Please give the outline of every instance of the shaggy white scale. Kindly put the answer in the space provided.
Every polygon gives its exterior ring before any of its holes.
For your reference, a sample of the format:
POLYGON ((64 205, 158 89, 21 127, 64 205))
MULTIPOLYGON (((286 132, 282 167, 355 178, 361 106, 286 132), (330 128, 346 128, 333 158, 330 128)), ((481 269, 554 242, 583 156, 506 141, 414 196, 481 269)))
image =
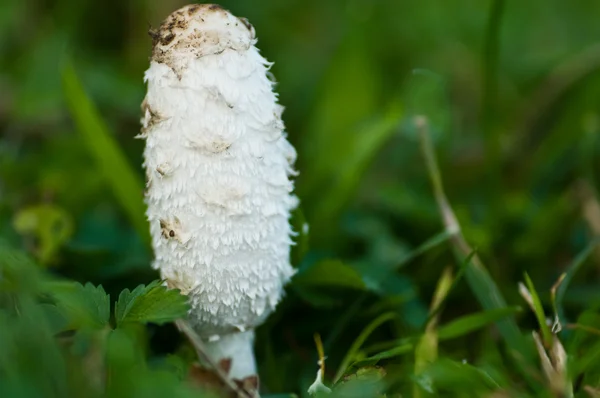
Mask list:
POLYGON ((188 319, 200 336, 205 339, 214 358, 233 357, 231 375, 238 378, 256 373, 253 351, 253 331, 273 310, 283 294, 283 287, 293 274, 289 259, 292 232, 289 222, 290 212, 297 204, 291 179, 296 153, 287 140, 281 116, 283 107, 278 104, 272 81, 266 76, 270 65, 257 51, 254 27, 216 5, 190 5, 173 12, 152 35, 154 43, 150 67, 146 72, 147 94, 143 103, 142 136, 146 141, 144 156, 147 176, 147 211, 155 256, 154 267, 159 268, 163 279, 189 296, 192 308, 188 319))

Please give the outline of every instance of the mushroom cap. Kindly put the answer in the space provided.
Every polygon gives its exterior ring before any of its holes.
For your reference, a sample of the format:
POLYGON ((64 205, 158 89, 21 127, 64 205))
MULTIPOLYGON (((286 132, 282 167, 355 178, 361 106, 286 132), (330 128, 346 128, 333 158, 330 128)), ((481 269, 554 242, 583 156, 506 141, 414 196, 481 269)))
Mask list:
POLYGON ((175 73, 179 75, 182 68, 192 59, 213 54, 218 54, 229 48, 236 50, 247 50, 256 42, 254 27, 244 18, 238 18, 222 7, 214 4, 191 4, 176 10, 165 19, 157 30, 151 30, 150 34, 153 40, 152 61, 166 64, 173 69, 175 73))

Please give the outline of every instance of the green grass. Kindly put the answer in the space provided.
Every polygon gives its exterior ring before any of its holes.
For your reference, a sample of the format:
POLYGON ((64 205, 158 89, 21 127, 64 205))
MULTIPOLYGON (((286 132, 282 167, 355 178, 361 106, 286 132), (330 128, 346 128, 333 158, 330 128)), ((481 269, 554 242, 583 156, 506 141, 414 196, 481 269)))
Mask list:
MULTIPOLYGON (((291 258, 298 271, 277 311, 257 331, 256 350, 263 397, 305 397, 324 357, 323 383, 332 390, 331 397, 600 397, 600 205, 598 197, 600 82, 597 17, 600 5, 594 2, 473 0, 427 1, 294 1, 262 0, 254 2, 225 1, 223 5, 254 23, 262 53, 273 62, 289 137, 298 150, 296 190, 302 202, 292 221, 299 233, 291 258)), ((140 107, 145 90, 142 79, 149 55, 148 21, 153 26, 182 3, 174 0, 160 2, 107 0, 101 7, 89 0, 20 1, 0 1, 0 397, 198 397, 238 388, 194 367, 199 343, 179 319, 188 307, 178 292, 164 290, 152 268, 143 201, 142 142, 138 140, 140 107)))

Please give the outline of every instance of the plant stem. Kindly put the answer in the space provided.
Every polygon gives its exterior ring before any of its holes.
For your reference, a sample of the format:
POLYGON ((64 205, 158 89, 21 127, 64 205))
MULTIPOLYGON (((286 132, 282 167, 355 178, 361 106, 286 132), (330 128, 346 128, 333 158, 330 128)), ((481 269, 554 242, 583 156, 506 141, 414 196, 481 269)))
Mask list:
MULTIPOLYGON (((484 309, 505 308, 507 305, 498 287, 487 271, 477 254, 473 254, 473 250, 469 245, 462 234, 460 225, 445 194, 440 172, 432 143, 430 137, 427 117, 417 115, 414 119, 414 124, 418 131, 423 155, 432 186, 436 202, 447 232, 451 234, 450 241, 460 262, 472 256, 466 269, 465 275, 471 289, 484 309)), ((508 318, 497 322, 499 331, 513 352, 522 355, 528 351, 522 335, 514 319, 508 318)))
POLYGON ((179 330, 184 333, 190 342, 194 347, 200 360, 210 365, 215 373, 232 392, 236 393, 239 398, 256 398, 251 396, 245 391, 237 386, 235 382, 221 369, 208 353, 208 349, 205 344, 191 327, 188 322, 180 319, 175 322, 179 330))

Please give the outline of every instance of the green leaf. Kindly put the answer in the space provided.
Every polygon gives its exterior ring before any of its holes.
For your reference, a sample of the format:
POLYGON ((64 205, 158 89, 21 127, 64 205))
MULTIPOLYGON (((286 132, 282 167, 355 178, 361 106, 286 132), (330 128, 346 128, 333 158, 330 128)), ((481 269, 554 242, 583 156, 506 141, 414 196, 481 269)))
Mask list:
POLYGON ((517 306, 512 307, 497 308, 464 316, 453 321, 439 328, 438 332, 438 336, 440 340, 450 339, 462 336, 482 328, 488 325, 496 322, 506 317, 513 315, 521 310, 521 308, 517 306))
POLYGON ((110 331, 107 337, 106 350, 106 367, 108 376, 107 379, 107 391, 113 394, 108 395, 119 396, 134 395, 130 392, 134 389, 135 384, 128 380, 133 377, 140 378, 140 372, 145 368, 139 348, 135 343, 131 336, 121 329, 115 329, 110 331))
MULTIPOLYGON (((438 356, 438 337, 437 326, 439 317, 437 315, 432 317, 430 316, 426 326, 424 334, 421 337, 415 349, 415 359, 414 372, 416 376, 422 373, 429 363, 434 362, 438 356)), ((447 296, 453 284, 453 276, 450 268, 446 268, 439 279, 436 288, 430 308, 430 314, 438 309, 447 296)), ((415 398, 422 396, 422 391, 416 384, 412 393, 415 398)))
MULTIPOLYGON (((437 338, 441 341, 458 337, 470 333, 495 322, 503 318, 514 314, 522 310, 520 307, 508 307, 504 308, 494 309, 465 316, 438 328, 437 333, 437 338)), ((392 358, 412 352, 425 334, 408 337, 393 342, 395 347, 378 353, 361 360, 352 365, 356 366, 368 363, 374 364, 380 360, 392 358)))
POLYGON ((573 333, 569 337, 569 353, 571 361, 570 371, 574 380, 579 380, 582 374, 584 378, 583 383, 592 385, 597 385, 597 381, 600 374, 600 344, 600 314, 595 310, 588 310, 578 316, 577 323, 569 326, 573 329, 573 333))
MULTIPOLYGON (((371 366, 358 368, 355 372, 347 375, 335 385, 332 397, 346 398, 355 397, 368 397, 381 398, 385 397, 384 393, 386 386, 384 380, 386 373, 384 368, 371 366)), ((322 395, 325 397, 328 395, 322 395)))
POLYGON ((48 323, 49 328, 51 332, 55 334, 60 332, 66 330, 68 323, 63 313, 54 305, 43 303, 39 305, 39 310, 43 313, 48 323))
MULTIPOLYGON (((334 343, 338 341, 338 338, 347 327, 350 321, 356 317, 363 304, 370 295, 366 292, 362 292, 350 305, 346 304, 343 313, 333 324, 329 331, 328 335, 323 344, 325 352, 329 352, 334 343)), ((381 313, 383 311, 377 311, 375 314, 381 313)))
MULTIPOLYGON (((585 348, 575 359, 573 374, 577 375, 582 374, 589 372, 594 368, 596 374, 600 373, 598 368, 598 364, 600 364, 600 341, 594 341, 596 342, 588 344, 585 348)), ((597 383, 597 379, 595 382, 597 383)))
MULTIPOLYGON (((515 306, 489 310, 465 316, 438 328, 437 336, 440 341, 452 339, 480 329, 501 319, 521 311, 521 308, 515 306)), ((408 337, 392 342, 394 347, 390 349, 380 352, 352 364, 352 366, 357 366, 367 364, 374 364, 381 360, 397 357, 412 352, 421 339, 423 338, 424 334, 408 337)))
POLYGON ((312 306, 318 308, 335 308, 344 305, 344 298, 339 295, 337 291, 327 291, 325 289, 318 287, 305 286, 293 284, 291 287, 298 296, 301 299, 312 306))
POLYGON ((143 203, 143 183, 131 167, 91 100, 87 95, 70 61, 65 61, 62 70, 63 88, 68 107, 78 129, 85 142, 90 153, 95 159, 101 170, 105 179, 139 235, 149 245, 150 241, 148 224, 144 212, 145 207, 143 203))
POLYGON ((46 280, 45 276, 40 270, 38 266, 24 253, 20 251, 3 245, 0 240, 0 292, 36 293, 42 291, 46 280))
MULTIPOLYGON (((422 153, 433 190, 443 222, 448 230, 455 232, 455 237, 451 240, 455 254, 460 263, 466 263, 465 277, 471 289, 483 308, 488 310, 507 307, 506 302, 500 290, 481 261, 476 255, 472 255, 472 250, 462 234, 455 214, 445 193, 440 169, 437 160, 434 147, 431 140, 427 119, 421 116, 414 119, 414 123, 419 133, 422 153)), ((522 357, 530 358, 533 356, 527 351, 528 347, 514 319, 501 319, 498 323, 498 329, 508 345, 515 352, 525 353, 522 357)))
POLYGON ((364 359, 353 364, 353 366, 357 366, 364 363, 375 363, 380 360, 387 359, 395 357, 409 353, 413 351, 419 339, 415 337, 407 338, 401 340, 396 343, 396 347, 378 353, 364 359))
POLYGON ((425 253, 434 248, 447 241, 452 237, 453 233, 450 231, 445 230, 439 233, 438 233, 430 238, 414 249, 404 257, 396 267, 400 268, 406 264, 413 259, 425 253))
POLYGON ((53 262, 61 246, 68 241, 72 234, 73 230, 73 222, 69 213, 62 208, 51 204, 42 204, 21 209, 14 217, 13 222, 16 231, 23 235, 29 235, 35 237, 38 243, 35 248, 34 252, 37 258, 42 264, 47 265, 53 262))
POLYGON ((534 285, 527 273, 524 274, 524 275, 528 290, 532 300, 533 307, 532 309, 534 312, 538 321, 544 342, 548 347, 552 346, 552 340, 553 342, 552 334, 546 322, 546 316, 542 305, 534 285))
POLYGON ((50 293, 55 300, 58 308, 67 319, 71 328, 85 328, 100 329, 108 325, 110 314, 110 298, 101 285, 97 287, 88 282, 84 285, 77 283, 59 283, 51 285, 52 289, 50 293))
POLYGON ((559 320, 563 323, 565 323, 565 316, 562 304, 568 287, 573 277, 585 262, 600 242, 600 237, 591 242, 581 251, 567 268, 564 278, 558 287, 556 293, 554 303, 559 320))
POLYGON ((314 234, 320 234, 331 229, 327 229, 335 220, 354 193, 369 165, 388 139, 396 132, 403 114, 399 105, 395 103, 388 108, 387 112, 359 128, 343 161, 334 169, 325 189, 321 192, 316 200, 316 208, 310 214, 309 220, 314 227, 314 234))
POLYGON ((456 276, 453 280, 451 285, 448 290, 446 294, 434 309, 431 310, 427 321, 428 322, 434 317, 441 311, 444 304, 449 295, 455 288, 461 280, 473 257, 478 253, 474 250, 463 259, 456 276))
POLYGON ((115 307, 115 317, 117 326, 127 323, 133 322, 144 323, 155 323, 160 324, 173 321, 186 316, 189 307, 186 296, 182 295, 177 289, 168 289, 160 284, 160 281, 154 281, 146 286, 140 285, 132 291, 126 289, 121 292, 115 307))
MULTIPOLYGON (((472 260, 467 267, 465 274, 467 280, 472 290, 484 309, 491 310, 501 310, 507 307, 506 302, 499 288, 486 269, 480 264, 475 264, 472 260)), ((498 319, 497 325, 500 332, 509 347, 516 352, 519 352, 528 357, 529 350, 524 338, 515 320, 510 317, 503 316, 498 319)))
POLYGON ((343 359, 334 378, 334 383, 336 383, 343 375, 365 341, 373 332, 373 331, 386 322, 395 319, 397 315, 392 312, 388 312, 381 315, 372 321, 362 330, 349 349, 343 359))
POLYGON ((319 196, 319 190, 330 175, 339 172, 339 165, 351 156, 349 149, 356 138, 355 127, 377 111, 382 78, 376 73, 376 66, 368 55, 369 44, 362 35, 350 35, 345 38, 333 55, 327 68, 324 78, 319 86, 320 91, 317 95, 316 102, 306 124, 307 128, 301 159, 306 162, 307 179, 302 182, 304 190, 319 196), (348 82, 352 82, 352 95, 349 95, 348 82))
POLYGON ((491 392, 500 388, 500 383, 496 380, 485 370, 467 363, 461 363, 444 358, 430 365, 426 372, 416 382, 422 381, 426 383, 420 386, 429 391, 434 392, 435 396, 444 396, 444 394, 435 394, 435 391, 431 391, 432 385, 428 383, 431 381, 435 389, 441 389, 444 391, 469 391, 469 394, 464 395, 460 394, 450 396, 466 396, 479 397, 488 396, 491 392))
POLYGON ((295 276, 293 280, 294 284, 302 287, 317 286, 327 286, 362 290, 366 289, 363 279, 357 271, 339 260, 325 260, 316 263, 299 271, 295 276))

